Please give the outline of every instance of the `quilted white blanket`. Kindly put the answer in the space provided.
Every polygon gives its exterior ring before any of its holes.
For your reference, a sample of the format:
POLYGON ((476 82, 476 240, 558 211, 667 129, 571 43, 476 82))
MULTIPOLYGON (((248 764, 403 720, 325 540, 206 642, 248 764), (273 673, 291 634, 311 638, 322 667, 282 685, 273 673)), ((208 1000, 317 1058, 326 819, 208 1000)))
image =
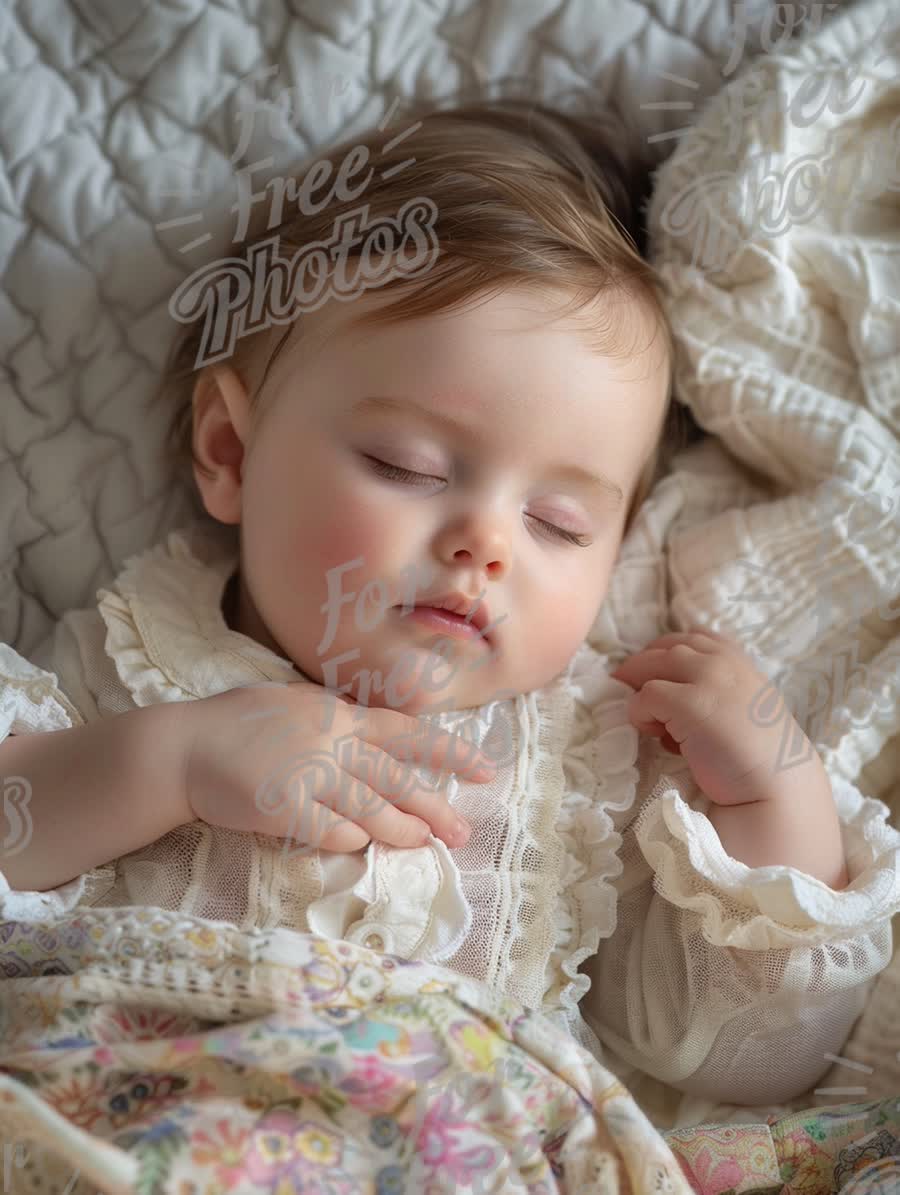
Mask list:
MULTIPOLYGON (((659 173, 650 213, 653 256, 664 278, 679 349, 678 388, 699 423, 715 437, 692 449, 655 495, 661 517, 629 542, 599 634, 606 642, 623 636, 635 645, 659 633, 658 612, 675 628, 701 622, 740 639, 781 689, 833 775, 841 774, 889 804, 900 827, 900 196, 900 11, 891 0, 871 0, 846 12, 788 55, 764 56, 719 94, 659 173), (638 585, 648 597, 645 606, 633 602, 638 585)), ((864 1064, 866 1098, 900 1092, 900 961, 896 933, 893 965, 881 975, 844 1055, 864 1064)), ((838 1060, 821 1088, 833 1103, 856 1075, 838 1060)), ((768 718, 764 700, 752 716, 768 718)))
MULTIPOLYGON (((678 392, 710 437, 680 457, 627 540, 593 638, 600 650, 636 649, 665 630, 700 622, 739 638, 792 700, 795 713, 831 768, 891 804, 900 826, 900 568, 896 545, 900 488, 900 345, 896 144, 900 113, 900 17, 889 0, 858 0, 806 41, 754 58, 767 5, 746 5, 746 38, 725 1, 634 0, 589 5, 586 0, 436 0, 384 5, 358 0, 202 4, 186 0, 145 7, 96 2, 22 7, 0 19, 0 147, 0 520, 0 638, 28 657, 46 641, 54 620, 68 608, 89 605, 125 560, 198 512, 162 457, 163 411, 148 406, 174 332, 167 300, 199 262, 229 249, 237 162, 304 159, 317 145, 372 124, 398 95, 424 98, 514 74, 547 100, 582 85, 622 100, 655 164, 676 142, 652 139, 694 122, 658 173, 650 215, 653 253, 668 286, 670 314, 680 341, 678 392), (727 63, 743 56, 747 65, 711 103, 727 63)), ((844 1053, 867 1065, 870 1097, 900 1092, 897 955, 844 1053)), ((835 1063, 835 1086, 848 1078, 835 1063)))
POLYGON ((178 326, 168 310, 177 285, 203 263, 230 253, 240 170, 270 158, 273 171, 311 159, 319 146, 368 127, 383 117, 394 101, 483 93, 535 96, 564 103, 584 95, 615 99, 633 120, 635 144, 653 165, 673 149, 675 132, 738 65, 781 37, 770 0, 754 0, 734 19, 731 0, 361 0, 168 0, 164 6, 145 0, 43 0, 36 4, 0 5, 0 639, 29 657, 65 610, 93 604, 97 588, 111 581, 126 560, 199 512, 163 454, 164 410, 149 404, 178 326))

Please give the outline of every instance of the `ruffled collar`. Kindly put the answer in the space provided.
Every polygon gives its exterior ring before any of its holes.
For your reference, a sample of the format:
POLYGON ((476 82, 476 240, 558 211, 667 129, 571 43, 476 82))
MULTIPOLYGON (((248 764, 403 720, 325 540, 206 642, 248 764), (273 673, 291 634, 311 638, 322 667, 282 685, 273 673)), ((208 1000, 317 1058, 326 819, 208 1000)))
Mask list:
POLYGON ((127 560, 111 587, 98 590, 98 610, 107 627, 106 650, 114 661, 121 680, 141 707, 167 701, 206 697, 238 686, 267 681, 287 682, 305 678, 292 662, 228 626, 222 607, 227 584, 239 565, 239 549, 235 529, 199 520, 170 533, 163 542, 127 560))

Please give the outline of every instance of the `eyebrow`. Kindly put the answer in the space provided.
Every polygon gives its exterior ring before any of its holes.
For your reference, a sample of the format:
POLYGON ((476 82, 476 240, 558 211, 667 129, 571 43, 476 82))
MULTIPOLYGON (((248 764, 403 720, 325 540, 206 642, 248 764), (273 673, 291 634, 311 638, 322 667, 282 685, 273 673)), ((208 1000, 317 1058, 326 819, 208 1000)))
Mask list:
MULTIPOLYGON (((356 401, 351 408, 353 414, 386 413, 414 413, 429 422, 455 433, 462 432, 470 435, 475 434, 472 428, 464 421, 442 412, 435 411, 413 400, 386 396, 369 396, 356 401)), ((624 505, 625 497, 621 487, 603 475, 575 465, 566 465, 556 471, 558 476, 581 482, 600 492, 605 498, 614 497, 616 508, 624 505)))

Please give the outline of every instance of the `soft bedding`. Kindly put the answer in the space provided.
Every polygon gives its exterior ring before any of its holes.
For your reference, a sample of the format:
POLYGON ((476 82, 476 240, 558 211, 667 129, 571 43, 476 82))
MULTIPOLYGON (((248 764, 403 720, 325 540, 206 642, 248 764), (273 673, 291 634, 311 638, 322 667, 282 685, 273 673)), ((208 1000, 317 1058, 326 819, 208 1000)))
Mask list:
POLYGON ((713 1195, 891 1195, 900 1171, 900 1098, 830 1106, 741 1125, 713 1123, 658 1134, 625 1087, 604 1067, 543 1018, 490 995, 484 986, 419 962, 402 962, 353 943, 338 944, 278 931, 248 939, 227 927, 145 910, 134 910, 130 927, 98 910, 43 929, 21 924, 6 927, 5 954, 28 960, 33 979, 6 980, 26 992, 3 1027, 9 1035, 0 1072, 4 1191, 19 1195, 37 1188, 68 1192, 292 1193, 499 1192, 655 1193, 713 1195), (194 987, 188 1006, 170 990, 189 966, 194 987), (150 936, 155 950, 136 957, 133 945, 150 936))
MULTIPOLYGON (((733 47, 734 15, 727 4, 623 3, 609 22, 581 3, 402 5, 382 14, 364 2, 206 6, 181 1, 160 10, 114 5, 18 9, 0 30, 6 73, 0 119, 4 162, 0 496, 4 520, 0 638, 29 656, 65 609, 88 604, 124 560, 197 511, 160 456, 163 412, 147 403, 173 334, 167 303, 206 231, 203 258, 228 244, 235 137, 247 131, 246 159, 305 157, 315 145, 378 117, 393 94, 427 96, 513 72, 538 78, 545 98, 579 83, 629 98, 641 138, 699 119, 656 175, 650 238, 680 343, 678 394, 710 437, 678 458, 628 537, 592 641, 601 651, 634 650, 665 630, 701 622, 740 638, 783 690, 830 770, 889 804, 900 827, 896 508, 900 495, 896 182, 848 193, 830 207, 800 204, 770 226, 746 205, 765 170, 787 174, 799 156, 821 161, 844 131, 883 163, 899 105, 900 21, 888 0, 857 2, 789 52, 758 58, 708 106, 733 47), (855 102, 810 124, 771 109, 758 120, 734 102, 737 85, 790 96, 813 71, 839 73, 842 63, 866 81, 855 102), (270 70, 254 87, 272 100, 286 88, 302 101, 277 130, 236 120, 241 79, 270 70), (693 110, 641 108, 677 93, 689 91, 693 110)), ((429 1175, 433 1190, 715 1191, 841 1189, 897 1153, 899 956, 879 978, 849 1042, 818 1089, 784 1107, 710 1106, 636 1072, 625 1057, 594 1059, 537 1015, 503 1004, 453 973, 295 934, 242 935, 221 923, 180 923, 157 910, 94 910, 45 924, 0 924, 0 1122, 9 1191, 79 1179, 105 1191, 185 1191, 188 1174, 207 1190, 402 1190, 410 1174, 429 1175)), ((672 862, 668 890, 702 903, 672 862)), ((661 160, 675 141, 647 141, 648 160, 661 160)), ((754 6, 745 56, 751 56, 763 6, 754 6)))
POLYGON ((96 589, 119 573, 125 559, 202 512, 162 451, 167 412, 152 400, 178 325, 168 307, 179 284, 205 262, 230 254, 239 192, 281 168, 313 158, 317 148, 390 116, 403 128, 394 101, 505 94, 575 103, 616 101, 633 124, 633 148, 653 164, 668 154, 691 115, 667 74, 687 79, 690 110, 716 91, 730 62, 750 60, 766 27, 778 36, 769 1, 746 4, 738 21, 728 0, 463 0, 167 0, 91 0, 76 4, 46 0, 0 8, 0 639, 29 658, 65 611, 93 604, 96 589))
MULTIPOLYGON (((900 115, 900 11, 888 0, 871 0, 848 9, 787 55, 762 56, 715 99, 658 174, 650 212, 652 256, 663 277, 677 342, 679 395, 712 438, 697 446, 662 484, 680 511, 652 545, 636 537, 629 555, 648 588, 664 587, 671 626, 704 622, 743 641, 782 692, 833 776, 843 776, 890 807, 892 824, 900 827, 900 401, 900 223, 898 219, 900 115), (727 491, 742 476, 755 491, 731 502, 727 491)), ((816 1091, 791 1102, 792 1109, 852 1093, 874 1098, 900 1095, 900 963, 894 917, 894 959, 874 983, 865 1011, 816 1091)), ((598 637, 658 634, 655 621, 624 627, 631 581, 623 567, 598 637)), ((688 1101, 680 1107, 680 1118, 750 1118, 747 1109, 698 1107, 688 1101)), ((763 693, 753 717, 772 716, 763 693)), ((673 871, 670 892, 681 888, 673 871)))

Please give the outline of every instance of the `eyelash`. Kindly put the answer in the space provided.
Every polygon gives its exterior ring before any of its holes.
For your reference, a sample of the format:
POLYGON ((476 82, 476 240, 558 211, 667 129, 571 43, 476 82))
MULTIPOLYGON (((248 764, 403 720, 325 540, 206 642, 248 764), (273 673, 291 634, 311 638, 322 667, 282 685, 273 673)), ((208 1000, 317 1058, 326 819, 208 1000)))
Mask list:
MULTIPOLYGON (((390 480, 395 480, 415 484, 421 484, 420 480, 429 476, 392 465, 377 458, 363 454, 376 472, 390 480)), ((533 515, 527 517, 534 519, 551 533, 555 537, 579 547, 589 547, 590 541, 575 533, 559 528, 552 524, 533 515)), ((433 480, 443 480, 438 477, 433 480)))

